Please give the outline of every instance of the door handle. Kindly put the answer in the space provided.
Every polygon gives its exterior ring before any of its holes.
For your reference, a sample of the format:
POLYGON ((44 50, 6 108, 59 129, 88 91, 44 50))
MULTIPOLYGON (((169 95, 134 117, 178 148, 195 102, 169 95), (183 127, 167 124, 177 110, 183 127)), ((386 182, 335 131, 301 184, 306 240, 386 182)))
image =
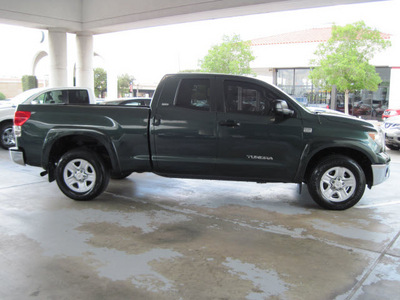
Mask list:
POLYGON ((161 118, 157 116, 156 115, 153 119, 153 126, 159 126, 161 123, 161 118))
POLYGON ((233 120, 223 120, 219 122, 220 127, 221 126, 232 127, 239 127, 240 125, 240 123, 233 120))

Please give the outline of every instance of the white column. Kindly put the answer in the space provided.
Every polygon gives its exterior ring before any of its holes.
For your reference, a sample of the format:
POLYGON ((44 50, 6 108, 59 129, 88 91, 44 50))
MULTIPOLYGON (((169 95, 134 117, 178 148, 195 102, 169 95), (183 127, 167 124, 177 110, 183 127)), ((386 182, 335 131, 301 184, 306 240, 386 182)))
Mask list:
POLYGON ((49 46, 50 73, 49 84, 52 88, 53 87, 67 86, 67 47, 66 30, 61 28, 52 28, 48 30, 49 46))
POLYGON ((76 85, 79 87, 85 87, 89 88, 94 89, 94 83, 93 60, 94 51, 93 48, 93 34, 89 32, 78 32, 76 35, 77 57, 76 70, 76 85))
POLYGON ((118 97, 118 76, 117 72, 115 68, 115 63, 114 63, 112 58, 108 58, 110 59, 107 62, 107 99, 117 99, 118 97))
POLYGON ((398 84, 400 81, 400 64, 399 66, 395 66, 391 68, 390 80, 389 101, 389 108, 399 108, 400 106, 400 85, 398 84))

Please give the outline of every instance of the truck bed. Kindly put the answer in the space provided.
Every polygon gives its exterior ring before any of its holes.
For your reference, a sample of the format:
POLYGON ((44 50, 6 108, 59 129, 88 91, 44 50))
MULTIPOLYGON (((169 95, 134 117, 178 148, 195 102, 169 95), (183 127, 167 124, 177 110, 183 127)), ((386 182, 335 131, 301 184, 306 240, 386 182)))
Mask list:
POLYGON ((27 164, 35 166, 42 166, 42 147, 63 135, 70 135, 75 129, 82 133, 82 130, 86 131, 87 135, 100 134, 112 144, 117 154, 117 158, 120 166, 124 169, 150 169, 148 135, 148 124, 150 109, 145 107, 112 106, 82 105, 68 105, 64 106, 46 105, 19 105, 19 111, 33 111, 28 123, 24 125, 25 137, 19 141, 18 146, 23 149, 28 146, 30 151, 25 151, 25 159, 27 164))

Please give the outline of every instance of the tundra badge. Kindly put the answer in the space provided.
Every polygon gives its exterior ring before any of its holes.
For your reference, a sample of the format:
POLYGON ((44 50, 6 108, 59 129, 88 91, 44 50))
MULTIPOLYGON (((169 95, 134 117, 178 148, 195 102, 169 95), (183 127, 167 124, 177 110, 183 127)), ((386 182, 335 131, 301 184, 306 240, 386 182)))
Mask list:
POLYGON ((252 155, 247 155, 245 156, 249 159, 256 160, 267 160, 272 161, 273 159, 273 157, 264 156, 252 155))

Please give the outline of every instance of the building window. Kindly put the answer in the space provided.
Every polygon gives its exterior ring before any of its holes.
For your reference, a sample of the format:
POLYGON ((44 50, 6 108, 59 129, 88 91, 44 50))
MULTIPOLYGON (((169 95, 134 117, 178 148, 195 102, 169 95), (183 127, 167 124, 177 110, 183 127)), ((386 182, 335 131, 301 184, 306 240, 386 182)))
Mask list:
MULTIPOLYGON (((389 93, 390 79, 390 68, 386 67, 377 67, 376 71, 380 76, 382 81, 378 87, 377 91, 371 91, 365 90, 357 91, 350 93, 349 98, 349 114, 366 119, 376 119, 381 120, 384 110, 388 108, 389 93)), ((337 109, 344 110, 344 93, 337 93, 337 109)))
POLYGON ((330 100, 329 93, 315 88, 309 78, 310 68, 292 68, 290 69, 276 69, 276 85, 294 98, 299 102, 305 105, 319 104, 328 105, 330 100))
MULTIPOLYGON (((302 68, 294 68, 286 69, 276 69, 276 80, 275 84, 298 101, 304 105, 312 106, 314 105, 331 106, 331 91, 321 90, 313 86, 309 76, 310 69, 302 68)), ((349 113, 353 115, 361 117, 365 119, 379 119, 384 111, 388 106, 388 94, 390 83, 390 68, 386 67, 377 67, 376 71, 380 76, 382 81, 377 91, 360 90, 350 94, 349 105, 349 113)), ((344 93, 337 93, 336 100, 337 105, 336 110, 344 110, 344 93)))

